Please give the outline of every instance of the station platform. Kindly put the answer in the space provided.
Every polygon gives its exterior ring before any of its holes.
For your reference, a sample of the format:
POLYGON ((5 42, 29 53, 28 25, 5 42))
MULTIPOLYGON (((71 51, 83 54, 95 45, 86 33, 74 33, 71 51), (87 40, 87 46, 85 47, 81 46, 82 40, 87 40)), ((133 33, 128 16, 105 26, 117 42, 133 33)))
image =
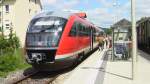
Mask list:
POLYGON ((104 80, 105 81, 101 84, 150 84, 150 55, 149 55, 144 52, 140 50, 138 50, 138 57, 137 55, 138 59, 137 61, 136 72, 135 78, 136 79, 132 80, 132 62, 130 61, 127 62, 127 61, 122 62, 124 61, 112 62, 108 61, 107 64, 106 68, 103 70, 99 70, 105 73, 104 80))
POLYGON ((139 50, 138 53, 138 59, 136 72, 137 72, 135 80, 132 80, 132 62, 130 61, 110 61, 110 54, 108 53, 108 49, 104 49, 103 51, 98 51, 98 50, 92 54, 89 58, 78 66, 73 72, 70 76, 64 83, 65 84, 150 84, 150 55, 147 54, 142 51, 139 50))
POLYGON ((95 82, 97 78, 99 72, 100 72, 99 70, 102 65, 103 65, 104 61, 103 59, 104 59, 107 49, 103 49, 103 51, 98 51, 100 50, 95 51, 92 55, 83 62, 76 68, 75 69, 70 76, 64 83, 65 84, 95 84, 95 82))

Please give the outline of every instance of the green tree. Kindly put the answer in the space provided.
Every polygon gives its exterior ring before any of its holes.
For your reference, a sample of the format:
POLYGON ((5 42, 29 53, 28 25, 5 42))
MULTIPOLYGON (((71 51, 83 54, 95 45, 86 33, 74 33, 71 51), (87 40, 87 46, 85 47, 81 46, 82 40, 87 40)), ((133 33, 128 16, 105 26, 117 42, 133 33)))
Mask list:
POLYGON ((112 33, 112 28, 107 28, 106 30, 105 28, 105 32, 107 35, 111 35, 112 33))
POLYGON ((10 31, 9 36, 5 37, 7 36, 1 35, 0 36, 0 55, 2 55, 8 52, 13 52, 20 47, 20 43, 19 38, 15 35, 17 34, 13 33, 13 28, 10 28, 10 31))

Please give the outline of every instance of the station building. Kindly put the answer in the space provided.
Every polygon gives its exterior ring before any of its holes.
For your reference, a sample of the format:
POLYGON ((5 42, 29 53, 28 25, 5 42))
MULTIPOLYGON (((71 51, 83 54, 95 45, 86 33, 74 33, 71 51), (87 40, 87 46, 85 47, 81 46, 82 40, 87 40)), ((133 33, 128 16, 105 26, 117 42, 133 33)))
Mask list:
POLYGON ((132 40, 131 35, 132 37, 131 30, 131 22, 125 19, 122 19, 116 23, 112 26, 113 30, 113 46, 114 44, 113 50, 115 58, 113 58, 117 60, 117 59, 121 60, 120 59, 124 60, 128 60, 131 56, 131 51, 132 53, 131 49, 132 51, 131 47, 132 49, 131 45, 132 47, 131 40, 132 40))
POLYGON ((41 2, 40 0, 0 0, 0 25, 1 31, 3 30, 5 36, 9 36, 8 35, 10 31, 10 28, 13 28, 14 32, 16 33, 20 40, 21 45, 23 48, 24 44, 26 31, 28 26, 29 22, 34 15, 40 11, 41 11, 42 7, 41 2))
POLYGON ((122 19, 116 23, 112 26, 114 30, 114 40, 115 42, 122 41, 127 41, 131 40, 131 22, 125 19, 122 19))

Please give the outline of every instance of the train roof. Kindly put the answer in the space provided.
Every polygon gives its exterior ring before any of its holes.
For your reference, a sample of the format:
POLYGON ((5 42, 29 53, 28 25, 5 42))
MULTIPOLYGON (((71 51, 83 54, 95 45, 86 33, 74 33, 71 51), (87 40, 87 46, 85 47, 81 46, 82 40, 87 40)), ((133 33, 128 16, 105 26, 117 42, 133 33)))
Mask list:
POLYGON ((143 23, 147 21, 150 21, 150 17, 144 17, 142 18, 136 22, 137 25, 135 26, 138 26, 143 23))
MULTIPOLYGON (((75 13, 63 11, 45 11, 47 12, 42 12, 33 17, 33 19, 34 19, 42 17, 46 17, 55 16, 65 18, 66 19, 70 19, 68 18, 72 15, 76 15, 80 17, 81 18, 86 18, 86 13, 75 13)), ((97 27, 96 25, 95 28, 100 31, 104 31, 102 29, 97 27)), ((94 26, 94 24, 88 21, 88 23, 94 26)))
POLYGON ((86 16, 87 18, 86 13, 82 12, 75 13, 71 12, 61 11, 45 11, 47 12, 42 12, 38 14, 34 17, 33 16, 33 20, 34 18, 45 17, 55 16, 60 17, 67 19, 72 15, 75 15, 81 18, 86 18, 86 16))
POLYGON ((45 12, 42 12, 38 14, 34 17, 33 18, 45 17, 56 16, 61 17, 66 19, 70 18, 68 17, 72 15, 76 13, 65 12, 61 11, 54 11, 56 12, 52 11, 47 12, 49 11, 45 12))

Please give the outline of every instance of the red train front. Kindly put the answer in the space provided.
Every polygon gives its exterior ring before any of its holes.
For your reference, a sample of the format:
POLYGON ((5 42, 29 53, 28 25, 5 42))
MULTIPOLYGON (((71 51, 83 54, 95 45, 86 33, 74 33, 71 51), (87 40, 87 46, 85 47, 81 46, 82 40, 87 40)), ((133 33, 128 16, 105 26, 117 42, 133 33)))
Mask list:
POLYGON ((39 14, 32 19, 29 25, 29 27, 26 34, 26 54, 27 54, 26 58, 27 62, 33 66, 35 68, 39 70, 55 70, 67 67, 72 65, 82 58, 87 53, 91 51, 98 46, 98 43, 96 39, 96 36, 101 32, 99 28, 95 27, 92 23, 89 22, 85 19, 86 15, 85 13, 70 13, 62 12, 64 13, 58 12, 45 12, 39 14))

